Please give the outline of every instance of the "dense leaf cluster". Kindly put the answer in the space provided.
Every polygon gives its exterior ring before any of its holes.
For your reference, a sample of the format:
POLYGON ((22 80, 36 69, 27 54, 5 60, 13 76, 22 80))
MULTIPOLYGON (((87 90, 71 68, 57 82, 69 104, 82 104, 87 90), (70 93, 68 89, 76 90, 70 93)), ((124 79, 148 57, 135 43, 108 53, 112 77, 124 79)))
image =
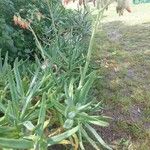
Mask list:
MULTIPOLYGON (((101 137, 91 125, 95 125, 104 127, 108 126, 108 118, 99 114, 97 116, 95 112, 101 108, 101 103, 97 103, 94 97, 89 96, 91 87, 96 77, 96 73, 88 68, 90 61, 92 46, 93 36, 90 39, 91 29, 91 21, 89 15, 82 11, 77 11, 65 10, 59 2, 55 0, 52 0, 28 1, 17 0, 12 2, 8 1, 15 15, 26 21, 30 21, 31 23, 28 27, 27 31, 13 25, 12 20, 13 13, 9 16, 7 11, 5 9, 1 10, 3 15, 1 15, 4 25, 0 26, 4 29, 0 31, 4 34, 2 34, 2 57, 0 56, 0 148, 25 149, 45 150, 54 145, 61 144, 76 149, 84 149, 85 141, 88 142, 97 150, 102 146, 110 150, 112 149, 105 143, 101 137), (30 59, 23 60, 22 55, 28 55, 32 54, 32 47, 34 54, 34 61, 30 59), (13 59, 18 56, 21 51, 20 59, 16 58, 14 62, 10 65, 9 62, 9 58, 13 59), (24 50, 29 47, 29 54, 24 50), (11 49, 15 52, 10 53, 11 49), (9 45, 5 43, 9 41, 9 45), (6 49, 6 45, 10 49, 6 49)), ((98 24, 98 18, 95 22, 96 27, 98 24)), ((93 30, 91 34, 94 35, 96 30, 93 30)), ((4 9, 6 4, 7 3, 2 3, 4 9)))
POLYGON ((38 55, 37 47, 34 41, 34 38, 32 34, 29 30, 24 30, 19 27, 14 25, 13 18, 14 15, 18 15, 25 19, 30 20, 31 24, 41 43, 45 43, 47 50, 49 46, 48 42, 49 43, 53 43, 55 47, 54 41, 55 43, 54 38, 55 34, 52 28, 52 20, 51 22, 52 17, 55 18, 55 24, 56 28, 55 32, 57 32, 59 36, 59 44, 63 50, 67 50, 68 45, 66 45, 66 40, 68 40, 72 37, 67 37, 71 30, 74 39, 71 39, 75 41, 83 39, 83 35, 84 37, 90 33, 90 25, 89 18, 87 18, 86 13, 83 17, 79 11, 74 12, 70 10, 65 10, 59 1, 53 1, 53 6, 51 11, 53 12, 53 16, 49 16, 49 9, 47 5, 45 0, 40 1, 38 0, 30 0, 32 1, 24 0, 4 0, 0 2, 0 49, 2 49, 3 58, 8 50, 9 56, 9 61, 12 62, 17 56, 20 59, 26 59, 28 58, 33 59, 35 53, 38 55))

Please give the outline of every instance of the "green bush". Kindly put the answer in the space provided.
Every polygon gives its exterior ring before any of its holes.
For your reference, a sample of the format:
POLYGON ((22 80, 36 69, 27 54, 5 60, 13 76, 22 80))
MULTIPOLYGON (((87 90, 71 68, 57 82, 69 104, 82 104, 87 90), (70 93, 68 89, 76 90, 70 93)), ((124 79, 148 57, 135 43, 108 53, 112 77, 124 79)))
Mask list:
MULTIPOLYGON (((100 144, 109 149, 110 149, 96 132, 96 130, 90 125, 92 124, 104 127, 108 126, 107 122, 108 118, 103 116, 92 114, 99 108, 100 104, 96 104, 93 100, 89 99, 88 93, 95 78, 95 73, 93 72, 85 77, 84 83, 80 86, 83 74, 78 71, 81 75, 76 77, 70 75, 70 78, 66 78, 66 73, 68 72, 59 73, 51 70, 51 68, 41 69, 41 65, 37 59, 37 63, 31 65, 21 61, 16 60, 12 69, 7 62, 7 55, 2 66, 0 66, 0 76, 2 80, 0 82, 0 128, 0 147, 3 148, 26 149, 30 149, 32 148, 41 150, 41 149, 45 150, 49 147, 53 145, 61 143, 63 144, 67 143, 73 147, 79 147, 79 146, 83 149, 84 140, 89 141, 95 149, 99 149, 100 144), (99 141, 98 145, 95 141, 99 141), (75 142, 70 142, 75 139, 75 142), (78 80, 79 77, 81 80, 78 80)), ((0 62, 2 62, 1 58, 0 62)))
POLYGON ((15 26, 14 27, 13 19, 13 15, 20 10, 19 5, 22 7, 24 6, 20 4, 19 1, 3 0, 4 1, 0 1, 0 48, 2 51, 2 56, 4 57, 7 51, 9 52, 9 61, 12 62, 17 56, 20 58, 27 58, 34 49, 35 48, 35 44, 33 44, 33 37, 30 35, 32 35, 30 32, 24 31, 15 26))
MULTIPOLYGON (((35 53, 38 54, 37 48, 35 43, 34 38, 30 31, 22 29, 14 25, 13 18, 14 15, 21 15, 22 18, 27 19, 32 21, 31 25, 34 29, 35 33, 37 33, 40 41, 45 44, 47 51, 52 47, 49 47, 49 43, 55 47, 55 41, 54 36, 55 34, 52 28, 52 16, 49 15, 49 9, 44 0, 40 1, 36 1, 32 0, 33 1, 20 0, 22 1, 14 0, 4 0, 0 2, 0 49, 2 49, 3 58, 8 50, 9 56, 9 61, 12 62, 17 57, 20 59, 26 59, 28 58, 33 59, 35 53)), ((62 49, 62 51, 68 51, 68 47, 67 42, 69 40, 74 40, 74 43, 79 41, 82 43, 86 37, 90 32, 90 19, 87 14, 84 15, 77 11, 65 10, 59 1, 53 1, 53 6, 51 11, 53 12, 53 16, 55 19, 56 32, 58 32, 59 38, 59 45, 62 49)), ((80 44, 77 46, 80 47, 80 44)))

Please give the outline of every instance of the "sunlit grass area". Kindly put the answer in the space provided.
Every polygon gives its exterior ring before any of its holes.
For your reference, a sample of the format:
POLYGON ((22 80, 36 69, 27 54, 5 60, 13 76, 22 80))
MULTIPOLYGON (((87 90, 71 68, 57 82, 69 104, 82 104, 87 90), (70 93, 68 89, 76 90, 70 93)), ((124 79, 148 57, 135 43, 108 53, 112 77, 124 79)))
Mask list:
POLYGON ((105 17, 104 22, 118 21, 121 21, 128 25, 134 25, 148 22, 150 21, 149 12, 150 7, 150 3, 140 4, 137 5, 131 4, 132 13, 124 12, 124 16, 119 17, 121 16, 116 15, 116 7, 115 9, 116 4, 114 3, 112 4, 111 4, 108 10, 108 11, 105 12, 105 17))
POLYGON ((97 80, 96 85, 96 93, 99 100, 103 100, 106 108, 103 113, 111 116, 113 120, 108 129, 99 132, 102 132, 104 137, 114 145, 114 149, 121 149, 149 150, 150 144, 150 101, 150 15, 149 17, 150 4, 140 4, 138 5, 133 5, 132 9, 132 13, 125 12, 123 16, 120 17, 116 15, 115 9, 115 5, 111 5, 105 15, 102 26, 99 27, 99 31, 96 36, 95 41, 95 51, 93 57, 93 61, 98 71, 101 78, 97 80))

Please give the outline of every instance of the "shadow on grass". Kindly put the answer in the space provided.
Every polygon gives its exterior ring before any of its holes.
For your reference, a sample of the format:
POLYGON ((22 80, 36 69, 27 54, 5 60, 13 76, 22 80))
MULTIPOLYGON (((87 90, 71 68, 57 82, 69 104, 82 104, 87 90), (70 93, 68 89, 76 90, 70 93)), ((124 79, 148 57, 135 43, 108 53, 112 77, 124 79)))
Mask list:
POLYGON ((103 25, 105 30, 106 30, 108 37, 111 41, 115 42, 115 40, 120 43, 122 47, 123 45, 124 50, 132 51, 134 50, 138 51, 139 50, 146 50, 150 49, 150 22, 132 26, 128 25, 125 24, 120 21, 116 21, 108 23, 107 23, 103 25), (119 33, 119 37, 118 35, 119 33))
POLYGON ((97 128, 98 132, 100 132, 106 141, 112 142, 124 139, 130 140, 134 143, 142 143, 140 144, 133 144, 135 149, 140 150, 143 148, 147 150, 150 146, 148 142, 143 143, 143 141, 150 141, 150 120, 148 116, 150 116, 150 56, 150 22, 132 26, 127 25, 120 21, 116 21, 103 24, 103 31, 100 30, 97 34, 95 38, 95 42, 93 59, 98 71, 101 78, 96 81, 95 86, 96 96, 98 100, 104 100, 106 107, 103 112, 104 114, 112 117, 112 121, 109 127, 104 129, 97 128))

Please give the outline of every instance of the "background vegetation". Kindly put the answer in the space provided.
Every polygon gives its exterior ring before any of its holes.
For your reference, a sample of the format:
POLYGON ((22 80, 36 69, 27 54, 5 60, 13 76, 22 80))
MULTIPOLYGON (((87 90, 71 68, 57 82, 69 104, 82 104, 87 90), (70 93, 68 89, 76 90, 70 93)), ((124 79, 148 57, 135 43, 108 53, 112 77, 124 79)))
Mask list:
POLYGON ((35 52, 37 56, 39 53, 37 49, 36 45, 34 41, 34 38, 31 32, 27 30, 23 30, 19 27, 14 24, 13 19, 13 15, 18 15, 27 20, 31 20, 29 21, 32 22, 32 26, 39 39, 41 43, 45 45, 47 49, 54 44, 58 44, 62 47, 62 51, 68 51, 67 50, 68 46, 64 46, 69 39, 73 38, 74 41, 78 42, 80 48, 80 43, 84 36, 86 37, 90 32, 90 28, 91 24, 90 20, 87 15, 77 11, 66 10, 61 4, 60 2, 52 0, 53 5, 51 12, 52 11, 56 29, 53 29, 51 17, 53 17, 49 13, 49 8, 46 3, 46 1, 38 1, 30 0, 32 1, 20 0, 22 1, 14 0, 5 0, 0 2, 0 22, 1 20, 0 27, 0 36, 1 34, 0 46, 2 50, 2 55, 3 57, 8 50, 10 55, 9 60, 13 62, 16 57, 23 59, 29 58, 33 59, 35 52), (59 38, 59 43, 54 43, 54 40, 55 31, 56 30, 59 38), (71 31, 72 33, 74 35, 71 35, 71 31), (64 50, 63 49, 66 47, 66 49, 64 50))
POLYGON ((97 103, 94 98, 90 93, 92 93, 91 87, 96 77, 96 72, 88 68, 90 61, 93 39, 102 11, 98 13, 94 29, 91 28, 92 21, 89 14, 84 11, 73 11, 64 9, 60 2, 55 0, 51 1, 47 0, 33 1, 2 1, 0 7, 2 7, 1 12, 1 36, 0 77, 0 148, 25 149, 38 149, 43 150, 51 148, 51 146, 61 144, 66 146, 66 148, 71 148, 76 150, 80 148, 84 150, 85 149, 84 145, 88 143, 92 145, 97 150, 103 147, 111 149, 102 139, 101 137, 91 125, 95 125, 104 127, 108 126, 108 117, 94 113, 101 108, 101 103, 97 103))

